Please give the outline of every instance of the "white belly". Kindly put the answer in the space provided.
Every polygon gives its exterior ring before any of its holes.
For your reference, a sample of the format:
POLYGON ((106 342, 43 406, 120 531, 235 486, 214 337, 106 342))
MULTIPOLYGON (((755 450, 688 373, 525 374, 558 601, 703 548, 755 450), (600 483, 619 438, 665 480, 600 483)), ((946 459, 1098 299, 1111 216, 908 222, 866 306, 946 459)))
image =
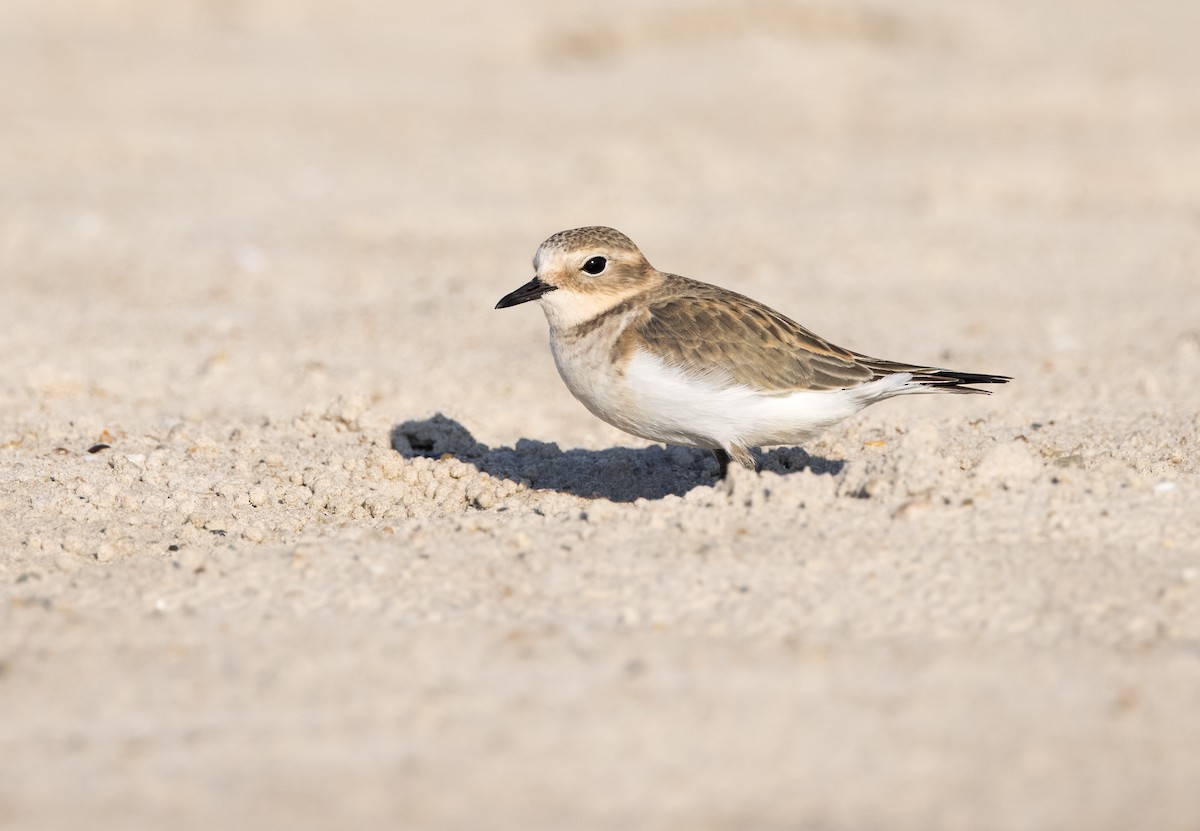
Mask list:
POLYGON ((625 403, 618 420, 595 413, 622 429, 651 440, 700 448, 755 447, 802 443, 875 401, 901 393, 911 379, 906 372, 848 389, 770 393, 730 383, 726 377, 691 375, 645 352, 633 355, 621 379, 625 403))
POLYGON ((554 350, 559 370, 569 389, 594 414, 622 430, 653 441, 702 448, 752 447, 802 443, 835 423, 855 413, 872 402, 903 392, 911 376, 902 373, 846 390, 765 393, 745 386, 731 385, 726 377, 691 375, 647 353, 636 353, 621 372, 613 366, 607 353, 598 352, 554 350))

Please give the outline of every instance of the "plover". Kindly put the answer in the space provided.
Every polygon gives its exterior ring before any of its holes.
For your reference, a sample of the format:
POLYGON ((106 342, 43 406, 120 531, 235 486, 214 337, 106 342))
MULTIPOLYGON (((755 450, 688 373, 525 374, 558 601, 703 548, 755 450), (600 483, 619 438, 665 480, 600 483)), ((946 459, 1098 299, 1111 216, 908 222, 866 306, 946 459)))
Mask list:
POLYGON ((714 451, 724 478, 730 459, 754 469, 753 447, 799 444, 878 400, 914 393, 989 393, 968 385, 1007 383, 1010 377, 957 371, 877 359, 836 346, 767 306, 729 290, 654 269, 631 239, 612 228, 593 226, 557 232, 539 245, 533 262, 535 277, 497 302, 497 310, 538 299, 549 323, 551 352, 567 389, 595 416, 626 432, 648 440, 714 451))

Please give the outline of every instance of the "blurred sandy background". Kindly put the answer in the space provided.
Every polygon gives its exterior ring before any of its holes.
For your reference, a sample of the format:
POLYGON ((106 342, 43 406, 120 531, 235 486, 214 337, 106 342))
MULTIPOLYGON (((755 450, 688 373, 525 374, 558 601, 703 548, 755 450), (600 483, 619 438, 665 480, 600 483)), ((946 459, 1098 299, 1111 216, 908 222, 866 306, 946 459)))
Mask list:
POLYGON ((577 3, 6 1, 0 19, 0 826, 12 828, 383 828, 1194 829, 1200 826, 1200 477, 1200 4, 1177 2, 577 3), (649 446, 595 421, 560 385, 537 308, 492 311, 495 300, 529 278, 532 251, 552 231, 604 223, 628 232, 657 267, 725 285, 769 303, 837 342, 874 355, 1016 376, 993 397, 933 397, 882 404, 803 449, 766 453, 762 475, 719 493, 705 453, 649 446))

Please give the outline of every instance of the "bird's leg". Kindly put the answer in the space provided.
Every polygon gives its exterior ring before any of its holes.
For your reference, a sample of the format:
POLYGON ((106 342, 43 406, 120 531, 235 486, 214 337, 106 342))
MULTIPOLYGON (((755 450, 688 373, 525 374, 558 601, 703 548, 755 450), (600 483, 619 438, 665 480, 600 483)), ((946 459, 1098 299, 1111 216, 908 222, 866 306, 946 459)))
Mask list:
POLYGON ((725 479, 727 475, 731 457, 724 449, 713 449, 712 452, 718 463, 719 467, 717 480, 720 481, 725 479))
POLYGON ((711 450, 719 464, 718 481, 727 479, 731 460, 737 461, 742 467, 757 471, 757 462, 748 449, 737 445, 731 445, 727 448, 715 449, 711 450))

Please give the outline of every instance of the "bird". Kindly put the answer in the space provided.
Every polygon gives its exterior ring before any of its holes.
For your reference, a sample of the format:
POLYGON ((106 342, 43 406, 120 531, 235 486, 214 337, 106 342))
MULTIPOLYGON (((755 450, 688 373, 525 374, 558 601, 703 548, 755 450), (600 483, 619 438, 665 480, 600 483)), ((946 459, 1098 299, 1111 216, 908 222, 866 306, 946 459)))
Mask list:
POLYGON ((832 425, 877 402, 897 396, 920 393, 990 394, 974 385, 1007 384, 1009 376, 957 371, 875 358, 837 346, 769 307, 734 291, 655 269, 629 237, 611 227, 591 226, 555 232, 536 249, 533 278, 497 301, 496 310, 538 301, 546 317, 553 360, 568 390, 594 415, 622 431, 647 440, 712 451, 718 462, 720 480, 726 477, 731 459, 748 469, 758 469, 751 448, 802 444, 832 425))

